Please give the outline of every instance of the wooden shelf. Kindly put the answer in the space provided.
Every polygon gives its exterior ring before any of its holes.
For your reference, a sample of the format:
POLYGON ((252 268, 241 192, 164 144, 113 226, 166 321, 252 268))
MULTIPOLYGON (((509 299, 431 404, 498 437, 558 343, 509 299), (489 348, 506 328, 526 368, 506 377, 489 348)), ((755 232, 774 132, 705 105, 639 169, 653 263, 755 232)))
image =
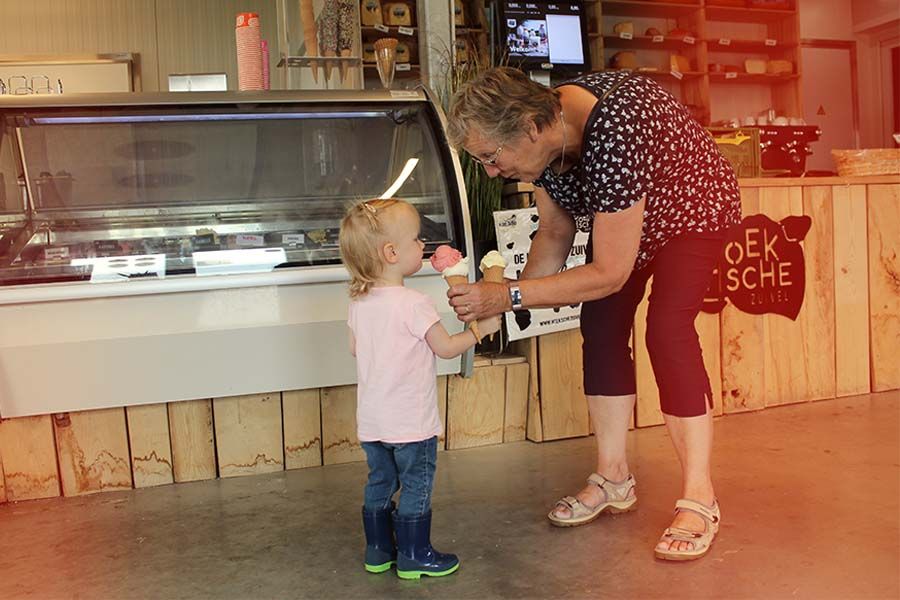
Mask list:
POLYGON ((710 83, 716 83, 739 84, 773 84, 790 82, 799 78, 798 74, 781 75, 759 74, 737 73, 733 76, 729 77, 727 73, 710 73, 710 83))
POLYGON ((665 38, 660 42, 654 42, 652 36, 634 36, 631 40, 622 38, 617 35, 603 35, 604 47, 617 48, 639 49, 654 50, 680 50, 694 48, 698 44, 689 44, 685 42, 680 38, 665 38))
MULTIPOLYGON (((399 31, 400 27, 396 26, 385 26, 390 31, 385 32, 373 26, 362 26, 361 29, 362 33, 376 33, 384 35, 395 34, 405 37, 415 37, 405 34, 401 34, 399 31)), ((404 28, 412 30, 417 34, 418 28, 414 26, 404 26, 404 28)))
POLYGON ((797 15, 797 10, 787 10, 731 7, 721 7, 707 6, 705 12, 707 21, 720 21, 754 23, 768 23, 780 21, 797 15))
POLYGON ((604 16, 630 16, 668 18, 675 18, 688 15, 697 12, 703 7, 698 3, 654 2, 631 0, 604 0, 601 5, 604 16))
POLYGON ((723 45, 719 43, 721 39, 705 39, 709 52, 724 52, 747 53, 765 54, 780 53, 786 50, 795 49, 798 45, 795 43, 785 43, 780 41, 774 46, 767 46, 764 40, 744 40, 730 39, 730 45, 723 45))
MULTIPOLYGON (((421 69, 420 64, 410 63, 399 63, 397 64, 409 64, 410 68, 409 70, 395 70, 394 77, 407 77, 413 74, 418 75, 421 69)), ((363 67, 365 71, 375 71, 377 74, 377 65, 370 63, 365 63, 363 67)))
MULTIPOLYGON (((638 74, 656 78, 673 79, 677 80, 677 78, 673 76, 671 72, 666 70, 652 71, 645 71, 635 70, 634 72, 638 74)), ((686 81, 698 79, 704 76, 707 73, 700 71, 688 71, 681 73, 683 77, 682 77, 681 81, 686 81)), ((621 69, 603 69, 603 71, 618 71, 621 69)))

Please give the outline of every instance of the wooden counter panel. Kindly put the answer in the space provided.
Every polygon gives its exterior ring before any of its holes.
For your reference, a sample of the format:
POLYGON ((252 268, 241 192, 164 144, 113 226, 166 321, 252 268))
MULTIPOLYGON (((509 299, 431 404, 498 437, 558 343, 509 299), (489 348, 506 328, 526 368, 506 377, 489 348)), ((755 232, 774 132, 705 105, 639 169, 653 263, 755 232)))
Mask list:
POLYGON ((232 477, 280 471, 284 469, 284 447, 283 443, 281 393, 257 394, 213 399, 213 406, 217 456, 220 477, 232 477))
POLYGON ((504 425, 503 442, 521 441, 526 439, 527 411, 529 388, 529 365, 523 362, 515 364, 506 364, 506 380, 505 391, 506 403, 504 417, 504 425))
POLYGON ((449 380, 447 415, 447 446, 448 450, 498 444, 503 442, 505 400, 506 366, 485 366, 475 368, 472 377, 451 376, 449 380))
POLYGON ((871 375, 872 391, 882 391, 900 388, 900 257, 900 187, 893 185, 868 185, 868 213, 869 287, 871 354, 871 375))
POLYGON ((842 177, 778 178, 745 178, 739 179, 739 185, 743 188, 776 187, 809 186, 833 186, 879 184, 900 184, 900 175, 882 175, 880 176, 842 177))
POLYGON ((74 496, 104 491, 125 490, 133 488, 124 408, 107 409, 56 414, 53 421, 57 447, 59 468, 64 496, 74 496))
POLYGON ((367 460, 358 438, 356 418, 357 390, 357 385, 322 388, 322 421, 323 461, 325 465, 367 460))
POLYGON ((540 393, 541 401, 541 419, 543 440, 549 440, 589 435, 588 407, 584 393, 582 362, 582 339, 579 329, 574 329, 541 336, 538 343, 540 393))
POLYGON ((217 474, 213 432, 212 402, 208 399, 168 403, 168 408, 174 475, 176 482, 196 481, 216 478, 217 474))
POLYGON ((163 404, 131 406, 126 408, 126 415, 131 456, 132 475, 135 488, 141 488, 174 483, 174 478, 167 407, 163 404))
POLYGON ((870 346, 869 342, 868 265, 866 187, 862 185, 832 187, 832 198, 834 249, 835 344, 836 366, 836 396, 844 396, 868 393, 870 389, 870 346))
POLYGON ((9 502, 59 496, 61 492, 58 475, 52 418, 49 414, 40 416, 25 417, 0 421, 0 454, 3 460, 3 475, 5 486, 6 498, 9 502))
POLYGON ((282 393, 282 407, 284 438, 285 468, 290 469, 295 469, 322 465, 322 445, 321 422, 320 389, 315 389, 286 391, 282 393))

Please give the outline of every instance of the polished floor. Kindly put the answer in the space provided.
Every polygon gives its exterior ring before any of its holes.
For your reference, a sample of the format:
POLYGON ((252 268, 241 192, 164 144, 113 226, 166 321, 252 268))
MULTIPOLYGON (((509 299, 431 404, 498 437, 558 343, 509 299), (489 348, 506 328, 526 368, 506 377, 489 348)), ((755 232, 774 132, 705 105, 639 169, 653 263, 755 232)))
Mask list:
POLYGON ((656 562, 651 549, 669 519, 678 490, 678 468, 664 428, 643 429, 629 433, 630 452, 638 484, 639 508, 635 513, 605 517, 583 528, 553 529, 543 516, 559 496, 575 492, 592 467, 592 438, 540 444, 520 443, 440 454, 435 496, 435 547, 461 555, 460 572, 442 579, 402 582, 392 573, 369 575, 361 567, 362 533, 358 513, 365 465, 354 464, 83 497, 28 502, 0 507, 0 598, 448 598, 781 598, 900 599, 900 393, 892 392, 729 416, 716 422, 715 476, 724 524, 709 556, 695 563, 656 562))

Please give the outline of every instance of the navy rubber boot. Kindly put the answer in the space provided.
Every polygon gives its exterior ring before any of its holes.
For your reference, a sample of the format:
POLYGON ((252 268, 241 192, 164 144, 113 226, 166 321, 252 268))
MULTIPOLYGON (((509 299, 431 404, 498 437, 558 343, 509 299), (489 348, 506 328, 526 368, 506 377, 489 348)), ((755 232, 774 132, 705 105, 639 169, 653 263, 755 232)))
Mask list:
POLYGON ((398 550, 397 557, 397 573, 400 578, 407 579, 419 579, 422 575, 437 577, 448 575, 456 571, 459 566, 459 560, 456 555, 437 552, 432 546, 430 540, 432 513, 430 511, 421 517, 401 517, 394 513, 393 518, 398 550))
POLYGON ((366 539, 365 570, 371 573, 381 573, 390 569, 397 559, 397 553, 394 538, 392 522, 393 502, 391 508, 377 511, 369 511, 362 507, 362 515, 366 539))

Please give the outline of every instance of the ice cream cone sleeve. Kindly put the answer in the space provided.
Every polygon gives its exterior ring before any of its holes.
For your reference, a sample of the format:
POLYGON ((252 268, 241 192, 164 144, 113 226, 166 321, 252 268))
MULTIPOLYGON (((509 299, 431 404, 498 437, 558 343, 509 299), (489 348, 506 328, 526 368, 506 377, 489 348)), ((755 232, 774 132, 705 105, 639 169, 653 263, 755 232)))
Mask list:
MULTIPOLYGON (((468 283, 468 277, 460 275, 453 275, 445 278, 449 288, 450 287, 468 283)), ((477 322, 474 321, 469 323, 469 327, 475 335, 478 341, 480 343, 483 337, 478 329, 477 322)))

